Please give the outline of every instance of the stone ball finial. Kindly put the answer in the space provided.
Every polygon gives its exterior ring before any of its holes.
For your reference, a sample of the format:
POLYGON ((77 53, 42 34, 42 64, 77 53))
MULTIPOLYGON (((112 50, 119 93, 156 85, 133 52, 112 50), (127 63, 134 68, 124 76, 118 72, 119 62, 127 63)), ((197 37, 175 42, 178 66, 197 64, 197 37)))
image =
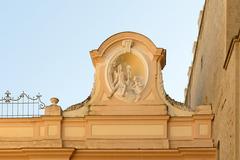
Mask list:
POLYGON ((55 97, 52 97, 50 100, 51 104, 53 105, 57 105, 59 101, 59 99, 55 97))

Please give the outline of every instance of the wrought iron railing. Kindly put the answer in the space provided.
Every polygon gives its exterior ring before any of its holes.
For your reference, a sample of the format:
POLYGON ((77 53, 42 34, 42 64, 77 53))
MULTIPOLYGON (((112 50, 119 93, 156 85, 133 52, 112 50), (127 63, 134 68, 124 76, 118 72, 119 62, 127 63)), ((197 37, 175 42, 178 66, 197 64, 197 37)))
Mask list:
POLYGON ((24 92, 21 93, 19 97, 16 98, 12 97, 11 98, 11 93, 9 91, 5 91, 5 96, 0 99, 0 118, 23 118, 38 117, 43 114, 43 109, 45 108, 45 104, 41 101, 41 95, 39 94, 34 97, 31 97, 24 92))

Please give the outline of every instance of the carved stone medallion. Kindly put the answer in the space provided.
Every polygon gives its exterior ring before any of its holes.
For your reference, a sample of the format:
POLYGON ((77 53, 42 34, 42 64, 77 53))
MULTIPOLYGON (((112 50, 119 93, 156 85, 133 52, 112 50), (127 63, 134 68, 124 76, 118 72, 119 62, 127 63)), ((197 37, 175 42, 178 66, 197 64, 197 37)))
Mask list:
POLYGON ((109 98, 115 96, 123 100, 132 102, 135 101, 135 102, 139 100, 141 96, 141 92, 142 92, 146 85, 147 79, 147 67, 145 63, 144 64, 144 60, 141 56, 140 53, 134 53, 134 52, 131 48, 132 44, 131 40, 126 40, 122 42, 123 50, 116 56, 112 58, 109 62, 107 72, 107 78, 111 91, 111 95, 110 93, 109 98))

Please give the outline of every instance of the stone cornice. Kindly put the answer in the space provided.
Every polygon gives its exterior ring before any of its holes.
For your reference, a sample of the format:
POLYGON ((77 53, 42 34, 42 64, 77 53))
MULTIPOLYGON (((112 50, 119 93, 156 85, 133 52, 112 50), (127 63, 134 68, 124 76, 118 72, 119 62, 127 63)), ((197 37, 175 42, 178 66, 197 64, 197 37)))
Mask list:
POLYGON ((240 42, 240 28, 239 31, 237 35, 232 38, 229 49, 228 50, 224 63, 223 67, 226 71, 228 66, 228 65, 231 58, 232 54, 235 44, 235 43, 240 42))

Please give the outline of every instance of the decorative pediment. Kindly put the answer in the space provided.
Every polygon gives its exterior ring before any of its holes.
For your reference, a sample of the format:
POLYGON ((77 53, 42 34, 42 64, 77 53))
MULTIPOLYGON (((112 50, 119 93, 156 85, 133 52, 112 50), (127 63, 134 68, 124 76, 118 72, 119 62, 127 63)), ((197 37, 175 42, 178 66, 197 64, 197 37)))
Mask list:
POLYGON ((90 104, 91 104, 90 111, 93 114, 112 114, 110 113, 118 114, 117 111, 121 114, 128 113, 126 114, 144 114, 144 109, 140 111, 136 111, 144 106, 150 106, 146 109, 150 109, 149 114, 156 114, 156 109, 163 110, 162 114, 166 114, 166 105, 159 95, 158 91, 157 77, 165 65, 166 53, 165 49, 158 48, 146 37, 140 34, 131 32, 124 32, 112 36, 103 42, 99 48, 90 52, 96 72, 95 77, 95 85, 90 104), (128 110, 128 112, 124 111, 128 110))
POLYGON ((142 49, 148 50, 149 51, 144 54, 151 54, 148 56, 158 56, 162 55, 160 62, 161 64, 162 70, 164 67, 166 62, 166 58, 165 51, 163 48, 157 48, 151 40, 145 36, 141 34, 134 32, 120 32, 122 33, 118 33, 110 37, 102 43, 98 49, 94 50, 93 49, 90 53, 94 66, 100 61, 105 54, 108 54, 108 50, 117 45, 117 46, 121 47, 121 50, 126 53, 131 51, 131 49, 135 49, 141 46, 138 45, 141 44, 142 44, 142 49))
POLYGON ((85 114, 96 115, 164 115, 168 114, 173 116, 176 115, 181 115, 186 116, 194 114, 190 109, 183 104, 175 101, 166 94, 163 86, 162 69, 164 68, 166 61, 166 50, 162 48, 157 48, 152 41, 145 36, 134 32, 124 32, 113 35, 102 43, 99 48, 90 52, 93 64, 95 68, 95 80, 92 92, 89 98, 82 103, 73 106, 67 109, 68 111, 73 109, 74 110, 83 106, 85 107, 80 114, 87 115, 85 114))

